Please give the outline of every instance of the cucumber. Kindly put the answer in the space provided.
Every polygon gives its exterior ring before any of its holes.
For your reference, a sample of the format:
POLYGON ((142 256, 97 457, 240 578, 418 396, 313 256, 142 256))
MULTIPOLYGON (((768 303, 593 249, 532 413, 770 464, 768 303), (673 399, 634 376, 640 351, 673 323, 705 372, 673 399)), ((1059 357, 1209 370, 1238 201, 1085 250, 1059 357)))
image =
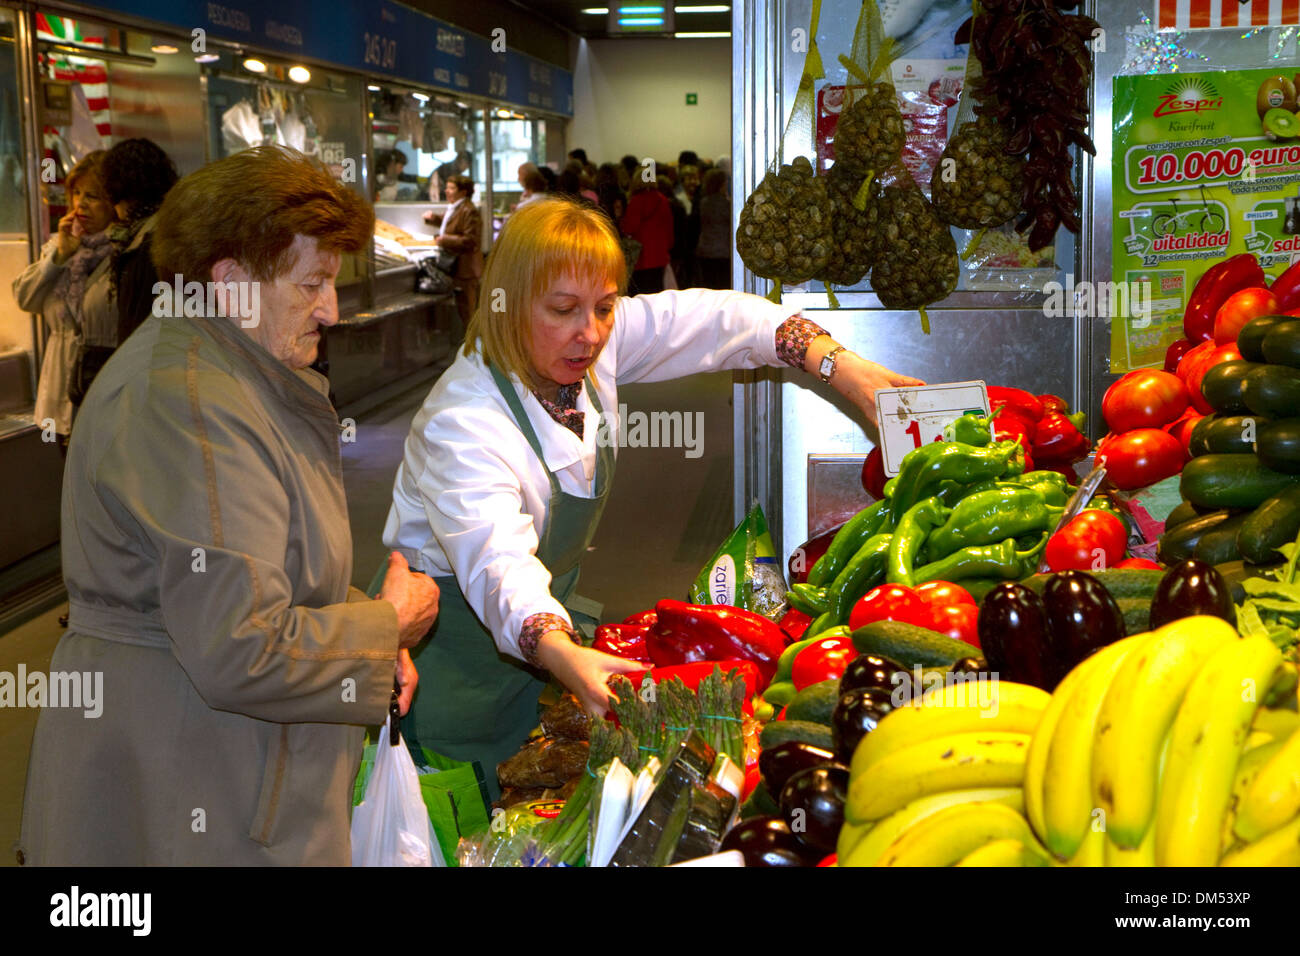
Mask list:
POLYGON ((786 719, 772 721, 766 724, 760 734, 760 745, 762 750, 767 750, 789 741, 805 742, 830 751, 834 750, 831 726, 807 721, 794 721, 786 719))
POLYGON ((1254 452, 1254 442, 1261 427, 1273 420, 1263 415, 1243 415, 1211 415, 1201 419, 1193 428, 1188 444, 1190 454, 1195 457, 1207 454, 1240 453, 1254 452))
POLYGON ((870 623, 852 633, 852 640, 858 651, 884 657, 906 667, 948 665, 965 657, 975 656, 976 649, 962 641, 955 640, 929 629, 897 621, 882 621, 870 623))
POLYGON ((1264 361, 1263 342, 1269 331, 1279 324, 1293 321, 1294 317, 1274 314, 1256 317, 1248 322, 1240 331, 1237 338, 1237 348, 1244 360, 1256 362, 1264 361))
POLYGON ((1221 363, 1210 368, 1203 377, 1201 389, 1205 399, 1218 413, 1231 414, 1249 411, 1243 396, 1243 383, 1248 374, 1262 366, 1258 363, 1236 360, 1221 363))
POLYGON ((1300 418, 1289 418, 1272 421, 1258 430, 1255 449, 1260 462, 1267 467, 1277 471, 1293 474, 1300 473, 1300 418))
POLYGON ((1242 386, 1242 395, 1250 411, 1263 415, 1282 417, 1293 415, 1300 406, 1300 370, 1282 365, 1262 365, 1247 374, 1242 386))
POLYGON ((1241 561, 1237 561, 1215 566, 1230 589, 1234 603, 1241 604, 1246 598, 1244 587, 1244 581, 1249 578, 1266 576, 1267 572, 1273 571, 1283 566, 1286 562, 1274 562, 1266 564, 1251 564, 1241 561))
POLYGON ((1157 560, 1169 567, 1193 556, 1195 546, 1203 535, 1230 517, 1229 512, 1225 509, 1181 524, 1171 531, 1166 531, 1159 539, 1157 560))
MULTIPOLYGON (((1166 572, 1162 570, 1146 569, 1108 569, 1087 572, 1101 583, 1117 602, 1125 600, 1139 600, 1149 605, 1155 594, 1161 580, 1166 572)), ((1055 575, 1049 574, 1034 575, 1020 582, 1033 590, 1041 596, 1047 583, 1055 575)))
POLYGON ((786 721, 810 721, 816 723, 829 725, 839 698, 839 679, 831 679, 808 686, 798 692, 786 707, 786 721))
POLYGON ((1202 535, 1194 546, 1193 557, 1210 564, 1218 564, 1238 560, 1242 557, 1238 547, 1237 536, 1239 530, 1250 516, 1249 512, 1230 517, 1202 535))
POLYGON ((1291 321, 1278 323, 1268 328, 1264 337, 1261 349, 1265 362, 1300 369, 1300 319, 1293 319, 1291 321))
POLYGON ((1180 483, 1181 496, 1197 505, 1225 508, 1246 508, 1253 509, 1288 486, 1300 481, 1300 475, 1290 475, 1266 467, 1252 454, 1209 454, 1194 458, 1184 466, 1180 483))
POLYGON ((1149 630, 1149 622, 1151 601, 1145 598, 1137 597, 1120 598, 1116 601, 1124 620, 1126 634, 1131 635, 1140 634, 1149 630))
POLYGON ((1261 564, 1276 560, 1279 556, 1277 549, 1287 543, 1295 540, 1300 531, 1300 484, 1285 489, 1263 503, 1249 515, 1238 530, 1237 543, 1241 557, 1254 564, 1261 564))
POLYGON ((1199 517, 1199 513, 1191 502, 1185 500, 1170 513, 1165 522, 1165 530, 1168 531, 1188 521, 1194 520, 1199 517))

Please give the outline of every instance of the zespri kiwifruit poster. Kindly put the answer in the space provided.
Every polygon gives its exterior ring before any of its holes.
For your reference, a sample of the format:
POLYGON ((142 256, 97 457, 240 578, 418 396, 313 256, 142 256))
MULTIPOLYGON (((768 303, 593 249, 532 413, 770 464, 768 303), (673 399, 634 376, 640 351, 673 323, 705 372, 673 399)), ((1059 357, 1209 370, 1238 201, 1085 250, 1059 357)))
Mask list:
POLYGON ((1196 281, 1213 263, 1243 252, 1254 252, 1271 280, 1300 255, 1300 74, 1279 66, 1271 69, 1115 77, 1112 192, 1114 284, 1150 282, 1150 314, 1115 316, 1112 323, 1111 371, 1119 372, 1162 364, 1166 347, 1182 336, 1182 313, 1196 281))

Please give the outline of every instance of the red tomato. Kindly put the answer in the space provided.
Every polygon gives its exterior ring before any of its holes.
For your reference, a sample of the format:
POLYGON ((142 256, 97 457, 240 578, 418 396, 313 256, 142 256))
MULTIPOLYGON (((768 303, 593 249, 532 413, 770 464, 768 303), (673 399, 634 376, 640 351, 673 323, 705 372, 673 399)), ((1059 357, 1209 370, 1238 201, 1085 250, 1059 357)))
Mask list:
POLYGON ((919 585, 914 590, 917 596, 929 607, 963 604, 977 605, 971 594, 960 586, 949 582, 936 580, 919 585))
POLYGON ((797 691, 826 680, 840 678, 849 665, 859 653, 849 638, 827 638, 815 642, 804 648, 794 657, 791 679, 797 691))
POLYGON ((1096 464, 1106 466, 1108 478, 1121 490, 1131 490, 1148 486, 1180 472, 1186 460, 1184 448, 1181 442, 1171 434, 1156 428, 1143 428, 1115 436, 1096 457, 1096 464))
POLYGON ((1205 416, 1196 411, 1193 407, 1189 406, 1181 417, 1175 421, 1162 426, 1162 430, 1167 432, 1177 439, 1183 447, 1186 460, 1191 458, 1190 447, 1190 437, 1197 423, 1205 416))
POLYGON ((1143 369, 1130 373, 1111 385, 1105 394, 1102 405, 1103 416, 1113 432, 1122 433, 1138 428, 1157 427, 1176 420, 1188 406, 1190 397, 1184 383, 1173 373, 1152 369, 1143 369))
POLYGON ((1131 557, 1120 562, 1114 566, 1117 569, 1136 569, 1165 570, 1160 564, 1145 558, 1131 557))
POLYGON ((1123 520, 1108 512, 1091 509, 1082 512, 1048 541, 1045 557, 1052 572, 1073 569, 1088 571, 1113 567, 1124 558, 1127 544, 1127 532, 1123 520))
POLYGON ((979 609, 973 602, 969 604, 963 603, 931 608, 932 614, 930 628, 953 639, 963 641, 976 648, 980 648, 977 625, 978 621, 979 609))
POLYGON ((1200 344, 1188 352, 1179 366, 1177 374, 1182 378, 1196 410, 1204 414, 1211 414, 1214 410, 1204 398, 1201 391, 1201 385, 1205 374, 1212 367, 1222 362, 1237 360, 1243 358, 1234 343, 1219 345, 1210 340, 1200 344))
POLYGON ((858 601, 850 613, 849 624, 850 630, 855 630, 869 623, 882 620, 892 620, 918 624, 916 617, 924 615, 925 605, 912 589, 902 585, 886 584, 872 589, 858 601))
POLYGON ((1183 338, 1177 340, 1169 346, 1166 352, 1164 367, 1164 371, 1172 373, 1176 372, 1183 357, 1194 345, 1189 339, 1183 338))
POLYGON ((1267 288, 1248 288, 1240 290, 1229 297, 1219 309, 1215 316, 1213 340, 1220 345, 1235 342, 1242 327, 1253 318, 1275 312, 1278 305, 1276 298, 1267 288))

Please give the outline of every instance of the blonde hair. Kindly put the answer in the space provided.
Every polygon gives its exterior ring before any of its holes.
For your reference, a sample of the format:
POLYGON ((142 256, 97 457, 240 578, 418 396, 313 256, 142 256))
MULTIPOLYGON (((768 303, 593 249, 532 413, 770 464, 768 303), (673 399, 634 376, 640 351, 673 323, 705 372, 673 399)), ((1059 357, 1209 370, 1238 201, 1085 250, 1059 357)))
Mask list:
POLYGON ((466 329, 464 355, 481 354, 488 363, 532 386, 537 377, 531 359, 532 305, 561 276, 604 277, 617 285, 619 295, 626 293, 626 265, 618 238, 608 218, 601 211, 557 196, 528 203, 511 215, 488 259, 477 306, 466 329), (493 309, 500 302, 504 309, 493 309))
POLYGON ((103 180, 103 160, 107 153, 103 150, 96 150, 89 153, 74 165, 65 179, 65 188, 69 197, 69 208, 71 204, 71 194, 77 183, 84 178, 92 178, 107 199, 107 193, 104 189, 103 180))

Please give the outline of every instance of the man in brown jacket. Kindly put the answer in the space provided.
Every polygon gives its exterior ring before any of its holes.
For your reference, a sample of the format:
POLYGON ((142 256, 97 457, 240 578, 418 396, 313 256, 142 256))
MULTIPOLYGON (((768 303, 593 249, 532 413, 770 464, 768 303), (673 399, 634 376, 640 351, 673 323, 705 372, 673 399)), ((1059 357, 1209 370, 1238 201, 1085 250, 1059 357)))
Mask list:
POLYGON ((38 720, 28 777, 19 859, 42 865, 349 864, 349 814, 364 725, 383 722, 396 672, 405 708, 416 684, 408 653, 437 615, 437 587, 394 555, 378 601, 350 588, 352 548, 341 474, 340 427, 323 378, 309 369, 323 327, 339 321, 334 286, 343 251, 363 248, 373 229, 373 213, 361 197, 334 181, 323 167, 277 147, 259 147, 209 165, 176 184, 159 213, 151 250, 160 275, 177 277, 175 286, 161 282, 153 316, 115 353, 90 389, 68 457, 63 498, 63 568, 70 599, 70 626, 54 653, 51 671, 102 674, 102 715, 47 707, 38 720))

